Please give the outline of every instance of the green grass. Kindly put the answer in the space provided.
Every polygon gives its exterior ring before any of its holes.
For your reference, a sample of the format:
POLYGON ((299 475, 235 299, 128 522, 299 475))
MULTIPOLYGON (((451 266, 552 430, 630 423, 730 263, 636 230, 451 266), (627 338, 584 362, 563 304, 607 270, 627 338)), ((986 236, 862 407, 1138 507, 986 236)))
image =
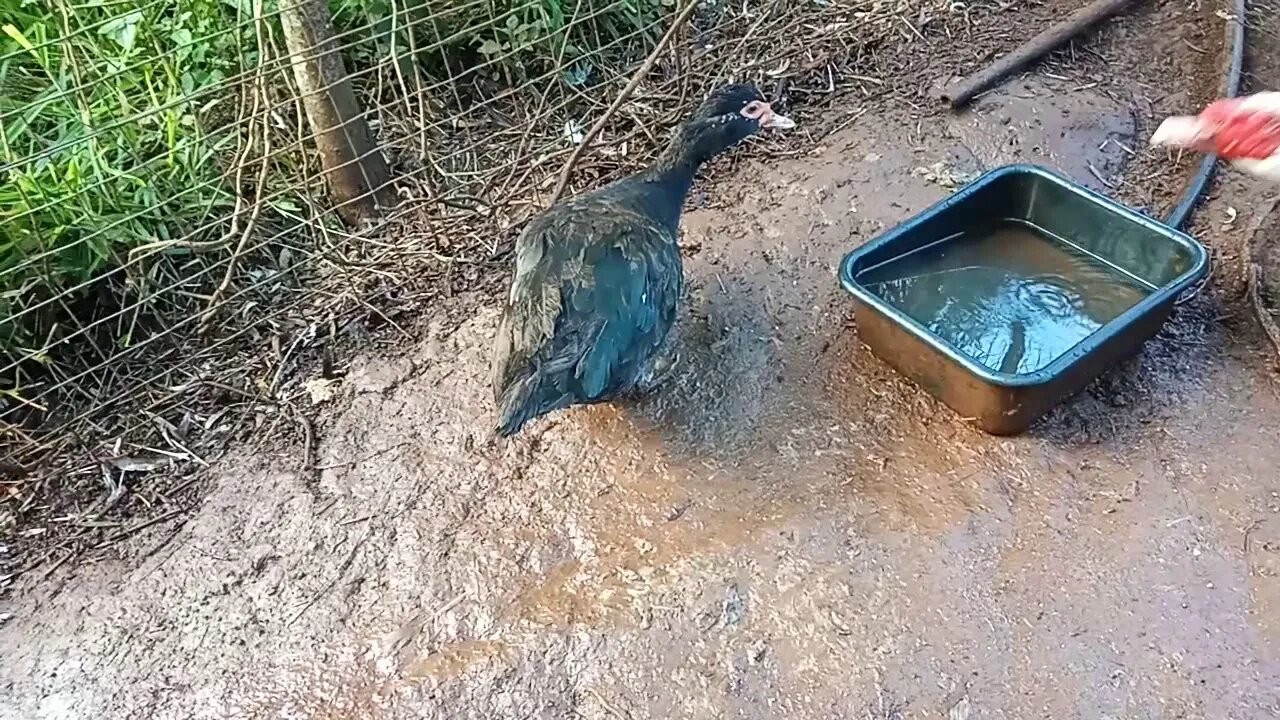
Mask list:
MULTIPOLYGON (((130 264, 131 252, 181 238, 198 244, 219 240, 235 203, 227 171, 246 131, 236 118, 258 55, 250 0, 137 0, 71 4, 71 0, 0 0, 0 359, 5 364, 21 356, 42 362, 77 323, 67 317, 84 297, 101 297, 103 276, 130 264)), ((485 80, 514 84, 558 66, 567 85, 586 85, 593 76, 594 50, 627 36, 640 44, 655 39, 654 23, 674 0, 407 0, 329 0, 349 71, 388 67, 391 58, 436 81, 482 65, 485 80)), ((276 159, 264 193, 282 194, 280 206, 296 207, 287 194, 305 190, 307 161, 300 156, 276 159)), ((108 292, 125 292, 139 269, 133 268, 109 282, 108 292)), ((279 97, 289 74, 278 66, 269 79, 279 97)), ((281 48, 276 2, 264 6, 281 48)), ((5 376, 0 388, 21 386, 21 377, 5 376)), ((184 244, 170 244, 163 257, 184 253, 184 244)), ((292 117, 276 130, 293 138, 292 117)), ((119 348, 137 338, 108 337, 119 348)))
POLYGON ((557 66, 566 67, 565 82, 580 85, 587 82, 596 50, 627 36, 650 43, 661 33, 653 25, 676 0, 412 0, 394 3, 389 0, 330 0, 331 14, 338 32, 372 28, 374 32, 363 31, 365 40, 356 44, 348 54, 359 66, 393 54, 417 51, 419 66, 436 78, 446 78, 468 67, 487 65, 493 75, 517 82, 557 66))
MULTIPOLYGON (((137 3, 137 10, 121 14, 121 5, 79 6, 65 15, 49 3, 22 0, 0 0, 0 164, 0 307, 0 317, 95 280, 105 269, 122 264, 131 248, 181 236, 209 216, 227 211, 233 199, 220 181, 220 162, 236 139, 224 133, 219 142, 205 132, 202 119, 233 100, 207 92, 254 60, 241 30, 233 30, 236 10, 216 2, 137 3)), ((28 322, 7 323, 0 338, 6 345, 29 342, 40 313, 32 313, 28 322)))

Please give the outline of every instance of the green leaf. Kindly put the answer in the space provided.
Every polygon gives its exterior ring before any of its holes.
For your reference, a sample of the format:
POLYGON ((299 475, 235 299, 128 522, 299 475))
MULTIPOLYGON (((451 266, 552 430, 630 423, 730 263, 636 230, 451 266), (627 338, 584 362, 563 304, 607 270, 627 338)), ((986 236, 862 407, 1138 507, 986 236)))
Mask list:
POLYGON ((20 45, 24 49, 28 52, 34 54, 35 50, 34 46, 17 27, 11 24, 5 24, 0 29, 8 36, 20 45))
POLYGON ((300 205, 290 198, 279 198, 269 202, 273 207, 279 211, 298 214, 302 212, 300 205))
POLYGON ((134 11, 125 15, 115 17, 99 28, 99 34, 109 37, 127 52, 133 49, 136 40, 139 24, 143 19, 142 11, 134 11))
POLYGON ((253 17, 253 11, 252 0, 223 0, 224 4, 236 10, 241 15, 247 17, 253 17))

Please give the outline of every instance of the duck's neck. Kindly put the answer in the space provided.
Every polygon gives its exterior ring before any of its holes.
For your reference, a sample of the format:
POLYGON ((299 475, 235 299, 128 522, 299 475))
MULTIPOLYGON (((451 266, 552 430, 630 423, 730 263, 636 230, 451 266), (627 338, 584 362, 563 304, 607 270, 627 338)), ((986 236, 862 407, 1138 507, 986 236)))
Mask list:
POLYGON ((662 164, 656 163, 648 168, 644 173, 647 179, 660 183, 673 194, 678 195, 683 199, 689 190, 698 168, 701 163, 686 163, 662 164))
POLYGON ((695 175, 702 162, 691 150, 690 146, 677 136, 643 174, 645 180, 660 190, 653 199, 655 206, 648 209, 673 230, 677 226, 685 199, 691 187, 695 175))

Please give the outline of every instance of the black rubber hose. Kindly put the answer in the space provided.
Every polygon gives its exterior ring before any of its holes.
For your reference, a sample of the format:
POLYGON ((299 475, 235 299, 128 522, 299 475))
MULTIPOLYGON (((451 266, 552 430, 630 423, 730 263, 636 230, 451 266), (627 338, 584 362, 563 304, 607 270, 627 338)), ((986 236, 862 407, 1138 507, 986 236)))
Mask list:
MULTIPOLYGON (((1246 0, 1234 0, 1234 18, 1228 21, 1227 33, 1230 38, 1231 46, 1230 64, 1225 79, 1224 97, 1235 97, 1239 94, 1245 46, 1245 24, 1246 0)), ((1204 158, 1198 170, 1189 183, 1181 200, 1167 218, 1166 224, 1176 229, 1181 229, 1188 220, 1211 182, 1218 162, 1217 155, 1209 155, 1204 158)))

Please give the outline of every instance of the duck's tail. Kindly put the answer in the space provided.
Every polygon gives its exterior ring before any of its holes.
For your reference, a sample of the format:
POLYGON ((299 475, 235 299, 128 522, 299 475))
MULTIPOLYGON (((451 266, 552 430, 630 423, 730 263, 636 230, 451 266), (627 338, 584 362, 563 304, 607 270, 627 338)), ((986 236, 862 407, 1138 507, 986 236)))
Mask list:
POLYGON ((495 388, 495 398, 497 403, 498 415, 495 431, 500 437, 509 437, 519 432, 524 425, 538 414, 534 398, 538 385, 536 376, 532 373, 526 373, 514 378, 504 385, 495 388))
POLYGON ((517 433, 530 421, 548 412, 566 407, 577 395, 562 387, 561 381, 565 372, 571 372, 570 366, 576 357, 573 353, 562 353, 563 357, 545 358, 542 348, 531 354, 513 351, 513 347, 524 347, 528 343, 517 343, 508 317, 499 327, 492 371, 492 381, 498 416, 494 431, 501 437, 509 437, 517 433))

